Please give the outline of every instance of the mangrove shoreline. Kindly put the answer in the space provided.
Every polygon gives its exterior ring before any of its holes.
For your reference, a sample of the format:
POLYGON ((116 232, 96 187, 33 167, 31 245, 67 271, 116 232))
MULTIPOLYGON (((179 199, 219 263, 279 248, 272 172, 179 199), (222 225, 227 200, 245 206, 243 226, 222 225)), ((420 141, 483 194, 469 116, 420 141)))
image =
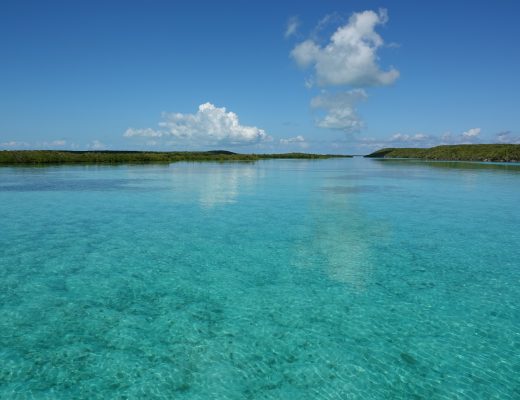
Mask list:
POLYGON ((353 157, 348 155, 317 154, 305 153, 261 154, 241 154, 222 150, 195 152, 182 151, 176 152, 123 151, 72 151, 50 150, 2 150, 0 154, 0 165, 19 164, 108 164, 131 163, 168 163, 186 161, 215 161, 219 162, 232 161, 255 161, 267 159, 319 159, 353 157))
POLYGON ((370 158, 406 158, 445 161, 470 161, 493 162, 520 162, 520 144, 468 144, 464 145, 443 145, 430 148, 385 148, 364 156, 370 158))

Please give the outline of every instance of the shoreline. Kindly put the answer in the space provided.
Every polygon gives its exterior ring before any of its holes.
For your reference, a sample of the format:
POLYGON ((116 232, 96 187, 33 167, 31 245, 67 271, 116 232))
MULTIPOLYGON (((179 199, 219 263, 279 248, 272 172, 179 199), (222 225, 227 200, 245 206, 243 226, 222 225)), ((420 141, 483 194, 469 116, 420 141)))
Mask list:
POLYGON ((371 158, 404 159, 413 159, 435 161, 464 161, 487 162, 493 162, 516 163, 520 162, 520 144, 468 144, 464 145, 444 145, 428 148, 384 148, 367 155, 364 157, 371 158))
POLYGON ((349 158, 353 156, 347 155, 300 153, 258 154, 243 154, 220 150, 212 151, 191 152, 187 151, 171 152, 125 151, 73 151, 51 150, 2 150, 0 154, 0 165, 41 164, 133 164, 157 164, 177 162, 220 162, 233 161, 252 162, 267 159, 318 159, 341 158, 349 158))

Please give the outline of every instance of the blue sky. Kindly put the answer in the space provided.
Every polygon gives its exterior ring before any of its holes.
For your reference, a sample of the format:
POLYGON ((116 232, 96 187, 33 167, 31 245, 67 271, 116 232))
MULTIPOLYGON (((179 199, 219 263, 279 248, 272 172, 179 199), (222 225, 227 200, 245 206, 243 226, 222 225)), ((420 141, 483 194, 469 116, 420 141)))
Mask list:
POLYGON ((107 149, 175 150, 198 149, 227 149, 240 152, 268 152, 307 151, 363 154, 380 147, 425 146, 454 143, 520 142, 520 24, 516 23, 520 10, 520 2, 439 1, 433 2, 401 1, 232 2, 112 1, 4 1, 0 2, 0 148, 107 149))

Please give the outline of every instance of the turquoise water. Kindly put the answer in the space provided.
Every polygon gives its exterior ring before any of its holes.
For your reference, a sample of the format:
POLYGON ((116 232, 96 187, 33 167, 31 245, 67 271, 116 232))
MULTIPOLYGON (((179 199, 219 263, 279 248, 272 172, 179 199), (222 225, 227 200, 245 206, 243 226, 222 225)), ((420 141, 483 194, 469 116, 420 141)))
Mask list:
POLYGON ((265 161, 253 163, 185 163, 149 166, 73 166, 0 168, 0 399, 520 399, 520 166, 356 159, 265 161))

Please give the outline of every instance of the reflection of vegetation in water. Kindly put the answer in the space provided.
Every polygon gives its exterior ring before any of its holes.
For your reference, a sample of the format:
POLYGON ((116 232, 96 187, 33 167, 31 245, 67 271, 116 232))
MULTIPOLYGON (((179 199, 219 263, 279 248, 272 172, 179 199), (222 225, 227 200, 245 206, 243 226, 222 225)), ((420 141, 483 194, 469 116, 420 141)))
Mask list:
POLYGON ((520 162, 520 144, 468 144, 466 145, 446 145, 429 148, 387 148, 376 151, 366 156, 372 158, 414 158, 434 160, 449 160, 472 161, 520 162))
POLYGON ((511 171, 516 171, 520 172, 520 163, 508 163, 476 162, 454 161, 442 161, 422 160, 408 159, 410 160, 384 158, 386 159, 377 159, 378 162, 387 163, 393 166, 402 167, 408 167, 413 164, 414 167, 420 167, 422 166, 426 168, 433 167, 433 168, 454 169, 479 170, 511 171))
POLYGON ((227 151, 183 152, 157 152, 135 151, 65 151, 43 150, 26 150, 22 151, 0 151, 0 164, 15 164, 26 163, 39 164, 43 163, 47 164, 72 163, 166 163, 182 161, 255 161, 263 159, 322 159, 336 157, 349 157, 347 156, 300 153, 270 154, 240 154, 227 151))

